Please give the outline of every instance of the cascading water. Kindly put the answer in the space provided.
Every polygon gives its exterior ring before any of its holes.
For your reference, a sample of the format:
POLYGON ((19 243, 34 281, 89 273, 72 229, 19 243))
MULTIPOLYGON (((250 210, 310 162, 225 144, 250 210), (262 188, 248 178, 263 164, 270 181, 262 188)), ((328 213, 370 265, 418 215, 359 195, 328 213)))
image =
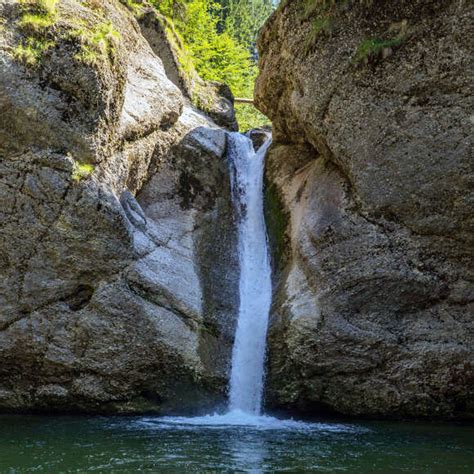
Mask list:
POLYGON ((260 415, 262 397, 267 327, 272 294, 271 281, 271 271, 268 252, 266 229, 263 208, 263 175, 265 154, 270 143, 270 139, 255 153, 251 140, 238 133, 229 134, 228 157, 230 166, 232 197, 238 221, 238 249, 240 272, 239 290, 240 302, 238 319, 232 358, 232 366, 230 382, 230 396, 229 407, 231 411, 238 410, 248 414, 260 415))
POLYGON ((255 153, 251 140, 238 133, 228 133, 228 156, 231 180, 232 199, 237 219, 238 237, 238 252, 240 272, 239 289, 240 300, 236 334, 233 348, 229 400, 229 411, 222 415, 217 414, 198 417, 162 417, 159 422, 168 425, 221 426, 252 426, 261 429, 307 429, 309 425, 299 421, 283 420, 260 414, 261 410, 264 379, 264 365, 268 320, 272 294, 271 279, 271 271, 265 222, 263 208, 263 177, 265 156, 271 141, 270 137, 255 153))

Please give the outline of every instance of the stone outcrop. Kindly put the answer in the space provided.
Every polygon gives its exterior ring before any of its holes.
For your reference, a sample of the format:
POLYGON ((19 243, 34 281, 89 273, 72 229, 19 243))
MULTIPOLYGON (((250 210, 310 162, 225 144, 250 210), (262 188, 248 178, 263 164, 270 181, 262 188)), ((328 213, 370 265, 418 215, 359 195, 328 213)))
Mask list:
POLYGON ((54 27, 41 40, 49 43, 35 63, 24 64, 17 45, 27 42, 28 31, 21 27, 22 4, 9 0, 0 0, 0 98, 0 410, 65 410, 129 412, 150 411, 173 413, 214 407, 225 395, 237 300, 238 271, 233 253, 234 235, 225 156, 226 134, 212 120, 191 106, 178 87, 167 78, 162 62, 143 35, 135 18, 118 0, 80 2, 68 0, 60 1, 54 27), (88 32, 105 31, 107 48, 95 48, 88 32))
POLYGON ((257 82, 256 104, 274 123, 274 141, 267 162, 267 200, 268 222, 277 273, 268 348, 267 406, 311 413, 329 410, 345 414, 392 417, 419 416, 468 419, 474 415, 473 227, 472 200, 473 170, 472 143, 472 43, 473 7, 469 2, 420 0, 412 1, 337 2, 285 1, 265 26, 259 41, 261 72, 257 82))

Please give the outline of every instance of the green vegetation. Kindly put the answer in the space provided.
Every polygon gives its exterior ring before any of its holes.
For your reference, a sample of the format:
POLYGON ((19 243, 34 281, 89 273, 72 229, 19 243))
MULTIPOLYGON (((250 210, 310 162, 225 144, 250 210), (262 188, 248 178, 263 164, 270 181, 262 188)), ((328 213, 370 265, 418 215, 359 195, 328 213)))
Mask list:
MULTIPOLYGON (((190 74, 195 69, 204 80, 220 82, 228 84, 235 96, 251 98, 257 71, 255 48, 255 40, 259 29, 272 10, 272 0, 151 0, 152 4, 167 18, 169 23, 166 27, 170 41, 178 43, 179 62, 182 69, 190 74)), ((252 105, 236 104, 236 110, 241 130, 269 123, 268 119, 260 113, 252 105)), ((195 93, 196 105, 206 108, 206 100, 202 98, 200 93, 195 93)))
POLYGON ((54 45, 54 43, 50 41, 37 39, 33 37, 28 37, 25 41, 21 43, 14 49, 13 54, 15 58, 24 63, 30 66, 35 66, 42 57, 43 53, 48 49, 54 45))
POLYGON ((39 13, 33 14, 27 13, 22 16, 20 23, 21 28, 29 28, 33 30, 39 30, 51 27, 55 22, 55 16, 47 14, 37 14, 39 13))
MULTIPOLYGON (((300 5, 300 17, 303 22, 310 21, 310 29, 305 42, 306 51, 308 52, 315 46, 316 42, 321 35, 330 36, 337 27, 337 21, 342 15, 353 7, 367 8, 371 7, 375 4, 375 0, 303 0, 300 5)), ((393 24, 386 33, 387 38, 372 38, 364 40, 359 46, 354 55, 353 64, 366 64, 380 60, 390 55, 394 49, 402 44, 408 36, 408 24, 406 20, 401 21, 403 22, 393 24)), ((280 4, 280 8, 287 6, 291 0, 286 0, 280 4)))
POLYGON ((273 4, 277 3, 270 0, 221 0, 221 27, 227 31, 241 44, 247 45, 250 49, 254 49, 259 30, 273 10, 273 4))
POLYGON ((288 214, 285 210, 284 204, 276 187, 275 184, 270 184, 266 181, 264 192, 264 202, 265 218, 271 252, 277 271, 281 271, 285 265, 287 256, 286 252, 288 248, 288 232, 290 223, 288 214))
POLYGON ((83 24, 71 31, 71 36, 78 38, 81 43, 81 48, 75 57, 79 60, 88 64, 96 64, 101 58, 108 57, 112 62, 114 58, 115 44, 120 38, 120 34, 114 27, 112 23, 109 21, 96 24, 91 27, 83 24))
POLYGON ((267 125, 271 125, 271 121, 266 116, 256 109, 253 105, 249 104, 241 103, 236 103, 235 106, 236 115, 238 120, 240 131, 247 131, 254 128, 267 125))
POLYGON ((54 16, 57 12, 57 5, 59 2, 59 0, 20 0, 20 3, 24 6, 33 8, 39 11, 44 14, 54 16))
POLYGON ((83 180, 88 178, 93 172, 94 170, 94 166, 90 164, 83 164, 76 162, 74 162, 72 177, 73 181, 79 182, 83 180))
POLYGON ((17 45, 13 52, 15 58, 29 66, 34 66, 41 60, 43 53, 55 45, 49 34, 49 30, 55 23, 57 19, 57 8, 58 0, 20 0, 21 16, 19 22, 19 27, 28 34, 25 39, 17 45))
POLYGON ((141 13, 143 9, 143 5, 141 2, 134 0, 120 0, 122 4, 123 4, 132 11, 132 12, 135 16, 139 16, 141 13))
MULTIPOLYGON (((150 0, 150 2, 166 19, 165 29, 169 40, 174 44, 181 70, 194 86, 192 99, 195 104, 205 110, 211 107, 213 100, 212 88, 197 84, 196 71, 204 81, 226 83, 236 97, 252 98, 255 79, 258 73, 255 42, 259 29, 273 9, 273 0, 150 0)), ((30 66, 38 65, 46 51, 53 47, 58 39, 75 39, 78 44, 77 60, 93 66, 105 58, 114 61, 116 47, 121 35, 104 16, 100 0, 81 0, 83 4, 94 10, 100 23, 70 18, 57 25, 59 0, 19 0, 21 16, 17 22, 25 36, 13 53, 16 58, 30 66)), ((250 104, 236 104, 236 111, 241 129, 246 130, 270 122, 250 104)), ((140 0, 119 0, 137 16, 144 6, 140 0)))
POLYGON ((249 54, 245 47, 233 39, 227 32, 219 33, 217 29, 218 19, 217 15, 211 14, 211 8, 216 8, 216 4, 208 0, 193 0, 188 5, 186 20, 179 27, 185 42, 192 54, 195 66, 202 78, 206 80, 224 82, 235 90, 242 90, 246 84, 249 66, 249 54))
POLYGON ((400 38, 397 38, 389 40, 373 39, 368 39, 362 42, 356 51, 354 58, 354 63, 367 63, 372 60, 376 60, 386 55, 390 54, 392 48, 400 45, 404 41, 400 38))
POLYGON ((364 40, 357 49, 353 59, 354 63, 358 64, 362 63, 367 64, 384 58, 388 56, 392 53, 393 49, 401 45, 409 36, 409 29, 407 20, 402 21, 397 23, 393 23, 388 30, 388 35, 393 37, 388 39, 373 38, 364 40))
MULTIPOLYGON (((109 20, 91 24, 79 19, 71 18, 64 22, 61 28, 55 28, 59 15, 58 10, 59 0, 20 0, 20 9, 21 15, 18 21, 19 27, 25 34, 25 38, 14 48, 13 56, 27 65, 32 67, 38 64, 41 60, 45 51, 54 46, 56 41, 61 38, 69 39, 74 38, 78 40, 79 52, 74 56, 77 60, 89 64, 97 64, 102 58, 108 58, 113 62, 116 43, 121 37, 109 20)), ((99 11, 96 15, 98 19, 103 15, 101 2, 97 0, 87 0, 85 4, 91 8, 99 11)))
POLYGON ((312 20, 310 32, 308 36, 305 41, 305 47, 307 51, 311 49, 314 45, 318 37, 322 34, 330 35, 333 27, 333 21, 331 17, 317 17, 312 20))
POLYGON ((194 87, 191 99, 193 104, 198 108, 208 113, 211 109, 214 99, 213 91, 206 87, 205 85, 203 86, 197 81, 194 87))
POLYGON ((29 28, 35 31, 51 27, 56 22, 57 16, 57 8, 58 0, 24 0, 20 2, 23 13, 19 23, 22 28, 29 28))

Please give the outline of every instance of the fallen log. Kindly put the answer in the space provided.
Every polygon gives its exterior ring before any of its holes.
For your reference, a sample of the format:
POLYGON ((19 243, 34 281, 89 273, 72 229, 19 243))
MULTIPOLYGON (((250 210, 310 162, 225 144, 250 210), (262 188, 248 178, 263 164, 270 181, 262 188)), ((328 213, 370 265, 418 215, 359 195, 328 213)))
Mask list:
POLYGON ((243 103, 254 104, 254 100, 253 99, 243 98, 234 98, 234 101, 237 103, 243 103))

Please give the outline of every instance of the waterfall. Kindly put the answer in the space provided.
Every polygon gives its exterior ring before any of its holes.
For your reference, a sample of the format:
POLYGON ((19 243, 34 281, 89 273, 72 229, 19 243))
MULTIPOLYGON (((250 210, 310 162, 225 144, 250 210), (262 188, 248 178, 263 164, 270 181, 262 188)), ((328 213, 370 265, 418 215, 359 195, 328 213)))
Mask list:
POLYGON ((166 425, 229 427, 234 426, 258 427, 260 429, 309 429, 310 425, 299 421, 279 419, 261 414, 267 329, 272 294, 271 275, 267 237, 263 208, 263 179, 265 154, 271 142, 270 138, 255 152, 251 140, 238 133, 228 133, 228 158, 231 181, 232 202, 237 220, 238 238, 238 252, 240 272, 239 287, 240 304, 234 345, 233 349, 228 412, 221 414, 217 413, 194 417, 161 417, 159 423, 166 425))
POLYGON ((240 303, 232 360, 229 409, 253 415, 260 415, 264 378, 264 365, 268 319, 272 296, 271 273, 263 208, 263 176, 265 155, 270 143, 270 138, 256 153, 250 139, 238 133, 229 133, 228 156, 230 167, 232 198, 238 222, 238 252, 240 271, 239 289, 240 303))

